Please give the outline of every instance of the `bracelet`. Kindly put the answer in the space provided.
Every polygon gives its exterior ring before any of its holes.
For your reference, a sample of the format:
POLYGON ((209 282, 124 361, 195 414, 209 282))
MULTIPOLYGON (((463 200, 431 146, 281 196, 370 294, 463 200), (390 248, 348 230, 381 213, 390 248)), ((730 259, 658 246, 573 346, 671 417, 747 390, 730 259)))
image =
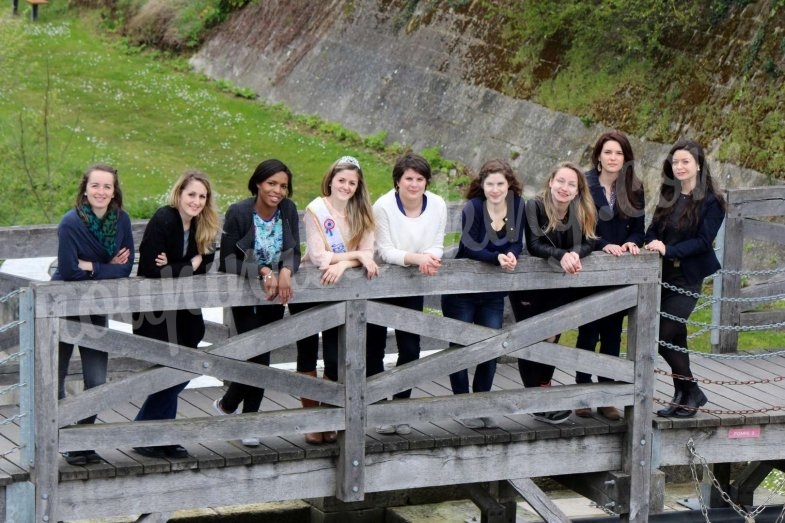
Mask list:
POLYGON ((269 279, 273 278, 273 274, 272 271, 267 274, 263 276, 262 280, 265 281, 269 280, 269 279))

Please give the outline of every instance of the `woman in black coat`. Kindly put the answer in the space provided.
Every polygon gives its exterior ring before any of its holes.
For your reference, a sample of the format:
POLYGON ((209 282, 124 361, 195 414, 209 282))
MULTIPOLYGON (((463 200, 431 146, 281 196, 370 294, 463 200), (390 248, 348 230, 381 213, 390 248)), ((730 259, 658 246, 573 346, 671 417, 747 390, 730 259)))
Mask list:
POLYGON ((658 416, 683 418, 695 416, 698 408, 706 404, 707 398, 692 377, 688 353, 668 347, 663 343, 687 349, 687 320, 696 305, 704 278, 721 269, 712 244, 724 219, 726 209, 723 197, 716 191, 703 148, 693 141, 679 140, 671 149, 663 165, 660 197, 651 223, 647 231, 645 249, 659 253, 662 257, 662 282, 680 290, 663 286, 661 291, 660 310, 672 318, 661 316, 659 331, 659 353, 671 367, 675 391, 670 405, 656 412, 658 416))
MULTIPOLYGON (((205 175, 197 171, 187 171, 177 181, 170 194, 168 205, 159 209, 148 223, 141 242, 138 275, 150 278, 182 278, 206 273, 214 258, 215 239, 218 232, 218 218, 214 206, 210 183, 205 175)), ((192 348, 196 348, 206 331, 200 308, 133 313, 133 333, 139 335, 192 348)), ((136 417, 136 421, 174 419, 177 412, 178 395, 187 386, 186 382, 149 395, 136 417)), ((178 444, 149 447, 134 447, 135 451, 145 456, 156 457, 182 458, 187 456, 187 450, 178 444)))
MULTIPOLYGON (((259 164, 248 182, 248 188, 253 197, 231 205, 226 214, 221 242, 219 271, 233 273, 261 281, 267 302, 279 300, 280 304, 263 304, 232 307, 231 311, 237 333, 241 334, 281 319, 284 314, 284 307, 293 296, 291 282, 293 274, 298 270, 301 258, 297 208, 293 201, 288 198, 293 193, 292 174, 288 167, 278 160, 270 159, 259 164)), ((258 412, 264 393, 264 388, 232 382, 223 397, 216 400, 213 405, 215 411, 221 415, 234 413, 242 402, 242 413, 258 412)), ((270 353, 266 352, 249 360, 264 365, 270 365, 270 353)), ((243 445, 255 447, 259 445, 259 439, 255 437, 242 438, 243 445)))

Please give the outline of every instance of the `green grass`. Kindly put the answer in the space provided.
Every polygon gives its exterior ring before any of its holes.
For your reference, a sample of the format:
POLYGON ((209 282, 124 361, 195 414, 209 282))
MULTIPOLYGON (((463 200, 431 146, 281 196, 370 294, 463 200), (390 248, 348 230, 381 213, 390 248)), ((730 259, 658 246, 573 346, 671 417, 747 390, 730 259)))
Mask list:
POLYGON ((134 218, 147 218, 163 201, 168 188, 182 171, 190 167, 205 171, 212 180, 220 209, 247 195, 246 181, 259 161, 273 157, 281 159, 293 170, 294 201, 301 207, 318 195, 322 176, 332 162, 344 154, 356 155, 362 164, 373 199, 391 188, 391 152, 380 152, 379 135, 366 140, 333 124, 319 123, 311 130, 284 108, 249 100, 249 93, 191 72, 181 59, 164 57, 158 52, 143 52, 127 45, 120 39, 101 36, 97 13, 81 13, 81 18, 54 3, 42 10, 36 25, 23 16, 12 18, 4 9, 0 19, 0 63, 4 72, 0 80, 0 161, 4 167, 0 175, 4 190, 0 200, 0 225, 11 225, 56 222, 71 205, 81 172, 94 161, 108 162, 118 168, 127 209, 134 218), (46 114, 48 133, 43 133, 46 114), (19 157, 24 145, 25 159, 19 157))

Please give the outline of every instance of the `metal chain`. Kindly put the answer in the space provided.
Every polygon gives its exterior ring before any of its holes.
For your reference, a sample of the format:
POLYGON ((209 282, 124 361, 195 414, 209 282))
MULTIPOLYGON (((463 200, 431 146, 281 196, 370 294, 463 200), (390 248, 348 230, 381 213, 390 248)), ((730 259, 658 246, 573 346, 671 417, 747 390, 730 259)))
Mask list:
POLYGON ((681 407, 691 411, 699 412, 707 414, 720 415, 739 415, 762 414, 773 412, 785 411, 785 406, 775 406, 766 408, 750 409, 720 409, 700 408, 679 404, 673 403, 667 400, 662 400, 658 398, 653 398, 653 401, 658 404, 667 407, 672 406, 681 407))
POLYGON ((785 272, 785 267, 780 268, 765 270, 742 271, 744 270, 719 269, 715 274, 726 274, 731 275, 750 276, 769 275, 781 273, 785 272))
POLYGON ((0 326, 0 333, 4 332, 25 323, 24 320, 16 320, 14 321, 4 325, 0 326))
POLYGON ((21 352, 15 352, 2 359, 0 359, 0 366, 4 365, 6 363, 15 359, 19 358, 22 354, 21 352))
POLYGON ((704 330, 721 330, 742 332, 779 329, 785 327, 785 321, 772 324, 768 324, 751 326, 729 326, 718 324, 712 324, 690 320, 661 311, 658 313, 664 318, 684 324, 703 328, 704 330))
POLYGON ((602 511, 608 515, 614 517, 618 517, 620 514, 615 512, 608 507, 615 506, 615 503, 611 502, 605 505, 601 505, 593 501, 589 505, 602 511))
MULTIPOLYGON (((766 500, 752 511, 748 512, 741 506, 736 504, 722 488, 719 482, 712 472, 706 460, 698 454, 695 448, 694 440, 690 438, 687 443, 687 449, 689 453, 689 464, 695 485, 701 511, 707 523, 710 523, 707 509, 700 485, 700 481, 697 476, 697 471, 696 460, 700 463, 703 470, 711 482, 713 487, 716 488, 722 499, 726 503, 742 518, 747 522, 754 522, 756 517, 767 507, 769 501, 777 494, 782 492, 771 492, 766 500)), ((777 521, 779 522, 785 514, 785 507, 784 507, 777 521)), ((783 481, 781 478, 778 483, 781 489, 783 481)))
POLYGON ((709 359, 722 360, 746 360, 767 359, 778 356, 785 356, 785 350, 782 350, 760 354, 751 354, 747 353, 741 354, 724 354, 706 353, 692 350, 676 345, 670 343, 663 340, 658 340, 657 343, 661 346, 675 351, 682 352, 692 355, 709 359))
POLYGON ((0 297, 0 303, 4 303, 6 302, 11 298, 21 293, 24 289, 20 288, 9 293, 4 296, 0 297))
POLYGON ((23 383, 16 383, 14 384, 9 386, 2 389, 0 389, 0 396, 11 393, 13 391, 20 388, 22 388, 26 385, 23 383))
POLYGON ((717 297, 705 295, 678 287, 663 281, 659 284, 665 288, 674 292, 698 299, 704 299, 711 303, 719 302, 742 303, 761 303, 773 301, 777 301, 785 299, 785 294, 781 294, 769 296, 745 298, 741 297, 717 297))
POLYGON ((9 455, 10 454, 19 450, 23 447, 16 445, 4 452, 0 453, 0 457, 4 457, 9 455))
POLYGON ((4 420, 0 420, 0 426, 9 425, 22 418, 26 416, 24 415, 26 414, 20 413, 4 420))
POLYGON ((767 378, 755 380, 714 380, 707 378, 696 378, 693 376, 690 377, 674 373, 670 373, 660 369, 655 369, 653 373, 674 378, 678 380, 696 382, 694 383, 736 386, 743 385, 753 385, 775 383, 785 380, 785 376, 776 376, 772 378, 767 378))

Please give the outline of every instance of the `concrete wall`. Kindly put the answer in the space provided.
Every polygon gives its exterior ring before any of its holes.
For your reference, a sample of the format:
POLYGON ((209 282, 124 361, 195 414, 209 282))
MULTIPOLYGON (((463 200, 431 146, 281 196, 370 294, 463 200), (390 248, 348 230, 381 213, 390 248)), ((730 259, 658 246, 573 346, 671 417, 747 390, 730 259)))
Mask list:
MULTIPOLYGON (((436 12, 402 25, 404 14, 389 2, 369 0, 318 2, 267 0, 237 13, 193 58, 191 64, 211 77, 231 80, 235 84, 255 90, 264 101, 283 104, 300 114, 315 114, 366 135, 387 131, 389 141, 413 146, 415 150, 438 145, 443 156, 461 161, 475 168, 488 159, 497 157, 510 160, 527 185, 538 186, 556 162, 570 160, 586 165, 593 142, 605 129, 596 125, 586 126, 579 118, 550 110, 525 100, 514 99, 479 85, 476 74, 494 74, 486 65, 476 65, 473 57, 498 51, 488 47, 483 36, 489 29, 485 20, 447 11, 436 12)), ((644 142, 631 137, 638 162, 638 172, 644 177, 650 196, 657 189, 661 164, 671 144, 644 142)), ((763 183, 759 173, 728 164, 712 166, 722 185, 745 186, 763 183)), ((717 149, 720 143, 704 144, 709 152, 717 149)))

